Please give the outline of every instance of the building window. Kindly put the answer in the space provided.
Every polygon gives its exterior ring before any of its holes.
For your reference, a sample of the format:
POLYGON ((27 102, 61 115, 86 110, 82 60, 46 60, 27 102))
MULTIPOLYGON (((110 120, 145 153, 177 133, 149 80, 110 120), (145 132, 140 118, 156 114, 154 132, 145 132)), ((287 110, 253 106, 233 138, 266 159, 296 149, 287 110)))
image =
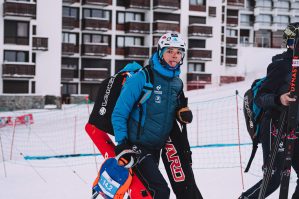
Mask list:
POLYGON ((204 40, 190 39, 189 40, 189 48, 205 48, 206 46, 206 41, 204 40))
POLYGON ((62 64, 61 68, 64 69, 78 69, 78 59, 74 58, 62 58, 62 64))
POLYGON ((290 9, 289 8, 289 2, 285 1, 276 1, 278 2, 274 2, 274 8, 276 8, 282 11, 290 9))
POLYGON ((35 35, 36 35, 36 25, 33 25, 32 28, 32 34, 35 35))
POLYGON ((206 17, 193 16, 189 16, 189 24, 206 24, 206 17))
POLYGON ((32 53, 32 63, 36 63, 36 53, 32 53))
POLYGON ((117 47, 121 47, 136 46, 142 46, 143 44, 143 38, 141 37, 129 37, 117 36, 117 47))
POLYGON ((92 43, 94 44, 98 43, 98 44, 102 43, 100 44, 109 44, 109 36, 105 35, 91 34, 84 34, 83 37, 83 43, 86 44, 92 43))
POLYGON ((118 12, 117 15, 117 22, 118 24, 122 24, 126 22, 131 22, 138 21, 136 22, 144 21, 144 14, 142 13, 125 12, 124 12, 118 12))
POLYGON ((28 55, 29 53, 25 51, 15 51, 5 50, 4 53, 4 62, 29 62, 29 59, 28 55))
POLYGON ((9 80, 3 80, 3 93, 29 93, 29 81, 25 81, 9 80))
POLYGON ((4 43, 8 43, 24 45, 28 45, 29 43, 29 24, 28 22, 24 22, 16 21, 5 20, 4 23, 4 43))
POLYGON ((237 37, 238 31, 233 29, 226 29, 226 36, 229 37, 237 37))
POLYGON ((92 9, 84 9, 83 14, 85 19, 86 18, 95 18, 104 19, 108 19, 110 18, 110 14, 109 11, 104 10, 92 9))
POLYGON ((240 16, 240 25, 246 26, 250 26, 251 22, 250 24, 250 15, 242 14, 240 16))
POLYGON ((287 26, 289 23, 289 17, 287 16, 277 15, 279 16, 274 16, 273 21, 273 23, 275 23, 283 26, 287 26))
POLYGON ((192 5, 206 5, 206 0, 189 0, 189 4, 192 5))
POLYGON ((237 56, 238 52, 238 50, 236 49, 230 48, 226 48, 226 56, 237 56))
POLYGON ((271 10, 272 5, 272 1, 270 0, 258 0, 260 1, 256 1, 256 7, 270 8, 271 10))
POLYGON ((255 32, 255 43, 257 47, 264 47, 268 48, 272 45, 270 45, 271 39, 271 31, 267 30, 260 30, 255 32))
POLYGON ((297 16, 293 17, 291 17, 290 23, 294 23, 299 21, 299 17, 297 16))
POLYGON ((63 93, 61 94, 77 94, 78 92, 78 85, 76 84, 71 84, 63 83, 61 92, 63 93))
POLYGON ((79 17, 79 12, 78 8, 67 7, 63 7, 63 17, 69 17, 78 19, 79 17))
POLYGON ((205 64, 203 63, 188 63, 188 72, 205 72, 205 64))
POLYGON ((77 44, 77 34, 73 33, 62 33, 62 43, 77 44))
POLYGON ((262 25, 271 25, 271 19, 272 21, 271 15, 264 15, 260 14, 262 15, 257 15, 256 18, 256 22, 261 24, 262 25))

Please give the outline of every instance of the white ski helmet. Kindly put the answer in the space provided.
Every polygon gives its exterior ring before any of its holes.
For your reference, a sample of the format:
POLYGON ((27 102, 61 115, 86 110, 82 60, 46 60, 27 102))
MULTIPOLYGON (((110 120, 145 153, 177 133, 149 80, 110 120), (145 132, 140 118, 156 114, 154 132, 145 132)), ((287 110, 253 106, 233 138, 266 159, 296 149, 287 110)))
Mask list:
POLYGON ((157 51, 159 59, 162 59, 161 54, 163 48, 168 47, 173 47, 180 48, 183 52, 182 60, 181 61, 180 66, 182 63, 183 58, 184 60, 184 55, 186 51, 186 44, 182 37, 179 33, 167 33, 163 35, 162 35, 159 40, 158 43, 158 47, 157 51))

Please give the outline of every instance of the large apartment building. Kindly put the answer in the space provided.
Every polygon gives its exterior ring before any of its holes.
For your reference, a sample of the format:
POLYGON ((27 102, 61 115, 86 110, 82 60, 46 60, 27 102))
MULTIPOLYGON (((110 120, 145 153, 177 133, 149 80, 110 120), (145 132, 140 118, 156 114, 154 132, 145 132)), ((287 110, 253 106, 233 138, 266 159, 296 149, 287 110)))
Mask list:
MULTIPOLYGON (((299 1, 291 0, 286 1, 254 0, 146 0, 142 1, 132 0, 0 0, 0 94, 17 93, 63 96, 89 94, 94 99, 98 85, 102 80, 118 71, 128 63, 135 60, 143 66, 155 50, 157 41, 162 34, 169 31, 181 32, 187 42, 188 52, 182 66, 182 76, 187 90, 202 88, 209 85, 226 83, 243 80, 251 64, 256 64, 257 59, 244 59, 248 54, 257 52, 262 55, 263 53, 274 54, 277 49, 281 50, 281 37, 283 28, 290 22, 298 21, 299 1)), ((264 65, 270 61, 266 59, 264 65)))

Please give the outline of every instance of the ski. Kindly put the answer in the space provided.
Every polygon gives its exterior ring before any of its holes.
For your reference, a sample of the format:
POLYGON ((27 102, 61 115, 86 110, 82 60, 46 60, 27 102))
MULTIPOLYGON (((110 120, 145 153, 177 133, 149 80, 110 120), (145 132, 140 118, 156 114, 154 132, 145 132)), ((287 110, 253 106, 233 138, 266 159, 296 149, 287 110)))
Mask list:
MULTIPOLYGON (((112 157, 115 157, 114 148, 115 146, 113 142, 108 135, 108 134, 103 131, 100 130, 93 125, 89 123, 87 123, 85 127, 85 129, 87 133, 90 137, 98 149, 105 159, 112 157)), ((129 189, 128 193, 131 199, 152 199, 152 197, 142 182, 136 174, 133 168, 133 173, 132 182, 129 189)))
POLYGON ((273 169, 275 160, 278 152, 283 152, 283 142, 284 130, 286 119, 286 110, 283 110, 280 117, 278 124, 279 124, 279 128, 278 128, 277 132, 271 132, 275 134, 275 136, 274 141, 271 148, 271 151, 268 157, 267 161, 264 166, 264 171, 262 183, 261 185, 258 199, 264 199, 265 197, 269 181, 271 180, 272 175, 274 171, 273 169))
MULTIPOLYGON (((290 102, 290 105, 288 107, 287 128, 287 132, 285 140, 285 148, 283 164, 281 176, 281 181, 279 199, 284 199, 288 198, 289 183, 290 179, 292 159, 294 148, 295 141, 297 138, 296 133, 297 123, 298 101, 297 99, 295 102, 290 102)), ((298 99, 299 85, 299 71, 298 73, 299 65, 299 49, 298 34, 297 32, 295 40, 295 44, 293 52, 292 69, 292 76, 290 86, 290 96, 298 99)))
POLYGON ((172 130, 168 139, 161 153, 162 160, 170 182, 172 189, 175 194, 177 199, 184 199, 188 198, 197 199, 203 199, 203 198, 197 186, 192 168, 192 160, 190 147, 189 142, 187 136, 187 129, 186 124, 181 126, 177 121, 175 121, 172 130))

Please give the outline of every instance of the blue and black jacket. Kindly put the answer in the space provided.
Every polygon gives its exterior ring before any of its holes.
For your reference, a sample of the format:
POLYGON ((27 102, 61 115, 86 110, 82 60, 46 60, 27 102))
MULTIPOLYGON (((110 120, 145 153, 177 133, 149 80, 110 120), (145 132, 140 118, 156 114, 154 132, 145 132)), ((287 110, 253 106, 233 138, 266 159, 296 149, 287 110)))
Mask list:
POLYGON ((263 84, 257 94, 256 100, 256 104, 265 110, 267 115, 275 115, 275 117, 279 116, 279 111, 276 116, 276 110, 280 110, 279 109, 281 105, 280 99, 280 95, 284 94, 284 93, 288 92, 289 85, 291 77, 292 60, 293 50, 289 48, 286 52, 277 55, 272 58, 272 63, 268 65, 267 71, 267 75, 265 80, 263 84))
POLYGON ((115 141, 121 143, 127 139, 130 143, 144 146, 150 149, 161 149, 165 143, 166 139, 168 138, 173 125, 178 104, 178 95, 182 92, 183 86, 182 80, 179 78, 180 70, 179 68, 173 71, 172 71, 161 65, 158 59, 157 53, 155 53, 150 60, 150 64, 153 74, 154 84, 152 93, 149 99, 142 105, 143 111, 141 122, 140 137, 138 137, 139 108, 136 103, 138 101, 144 86, 146 83, 145 72, 141 71, 133 75, 128 79, 123 87, 114 109, 112 116, 112 122, 115 135, 115 141))

